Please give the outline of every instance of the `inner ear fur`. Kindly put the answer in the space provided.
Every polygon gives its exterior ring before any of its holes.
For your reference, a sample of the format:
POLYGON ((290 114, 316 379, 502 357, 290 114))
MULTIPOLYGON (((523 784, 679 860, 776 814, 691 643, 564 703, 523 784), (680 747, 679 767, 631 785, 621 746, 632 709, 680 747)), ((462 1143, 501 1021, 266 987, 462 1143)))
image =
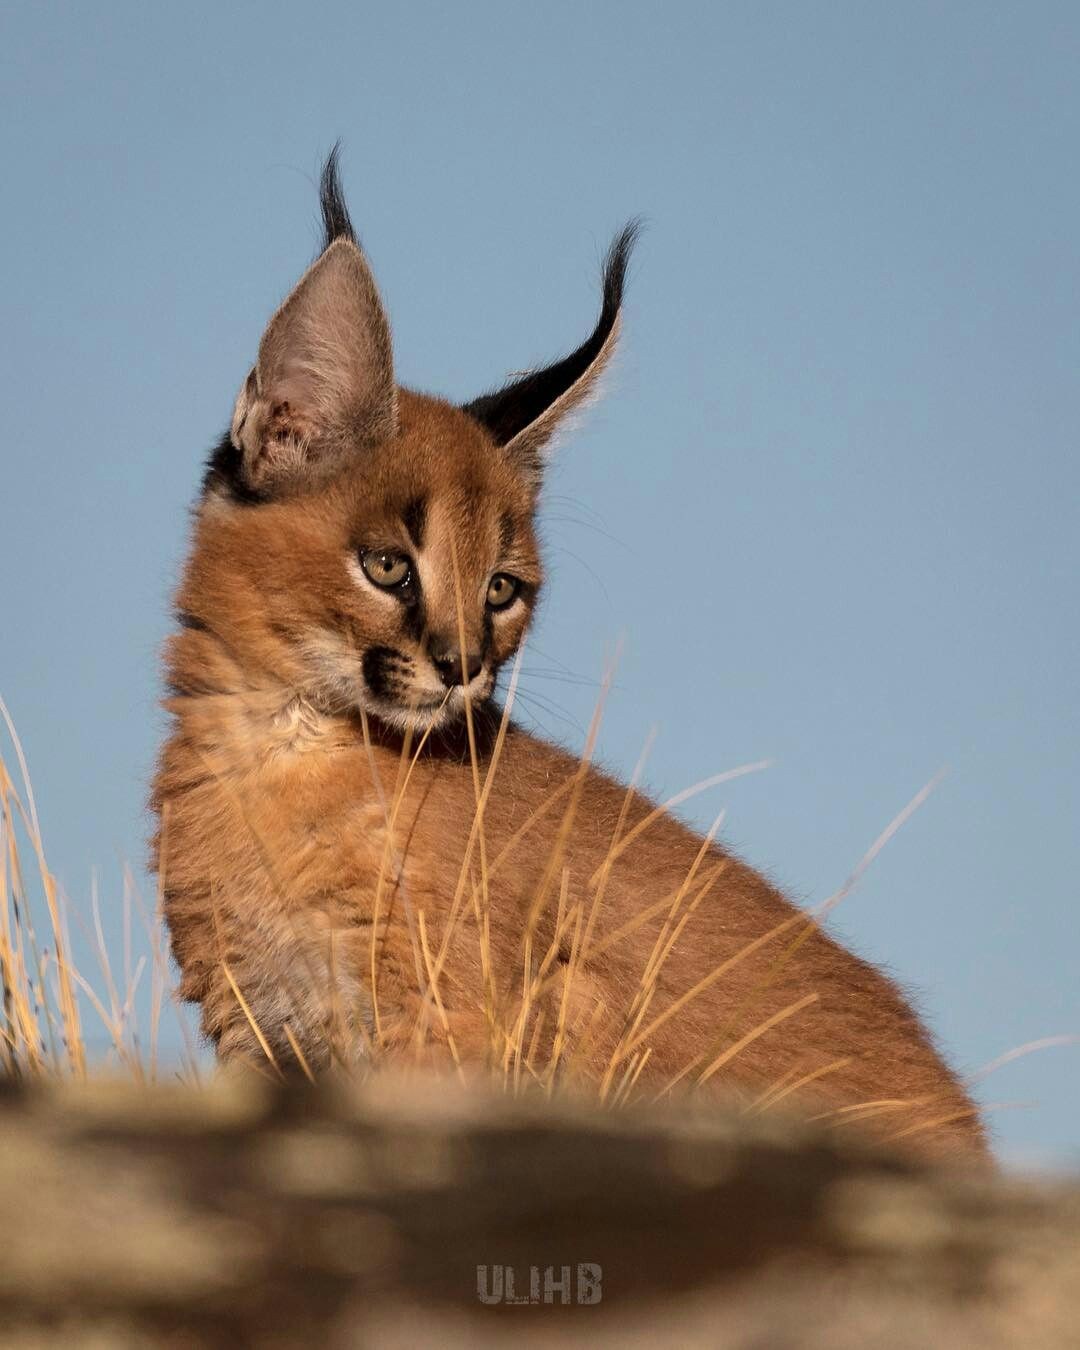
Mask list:
POLYGON ((343 234, 331 241, 272 318, 260 342, 258 358, 237 398, 230 437, 241 458, 241 471, 247 488, 262 495, 297 485, 319 473, 349 453, 393 436, 398 422, 390 329, 369 264, 352 237, 343 234))
POLYGON ((464 405, 464 410, 481 422, 516 461, 523 472, 538 485, 542 475, 545 448, 563 421, 595 395, 598 383, 614 352, 619 332, 623 292, 629 259, 640 230, 640 221, 630 221, 613 240, 603 263, 601 311, 594 330, 578 348, 560 360, 525 375, 464 405))

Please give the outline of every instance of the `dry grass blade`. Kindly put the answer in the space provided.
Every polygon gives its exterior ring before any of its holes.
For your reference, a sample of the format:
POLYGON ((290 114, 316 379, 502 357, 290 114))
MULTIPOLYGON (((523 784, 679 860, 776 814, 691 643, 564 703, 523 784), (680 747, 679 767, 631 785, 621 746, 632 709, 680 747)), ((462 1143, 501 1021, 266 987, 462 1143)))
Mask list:
POLYGON ((702 1086, 723 1067, 729 1063, 745 1048, 776 1026, 810 1005, 818 1001, 819 995, 815 992, 811 992, 782 1009, 761 1022, 714 1059, 700 1075, 697 1080, 698 1086, 702 1086))
POLYGON ((3 1002, 15 1025, 8 1028, 9 1039, 24 1049, 26 1059, 15 1067, 21 1070, 40 1071, 48 1059, 58 1071, 62 1062, 55 1035, 59 1035, 65 1050, 66 1070, 81 1078, 86 1072, 86 1052, 71 963, 68 958, 69 942, 60 907, 57 885, 47 865, 35 800, 23 749, 6 705, 0 698, 0 712, 15 750, 22 776, 26 802, 21 799, 4 764, 0 759, 0 814, 5 842, 3 869, 7 875, 4 883, 3 958, 0 963, 4 981, 3 1002), (16 817, 21 821, 34 853, 51 936, 55 984, 51 994, 46 979, 47 953, 38 946, 16 838, 16 817), (26 963, 28 949, 32 960, 26 963))
POLYGON ((969 1076, 965 1081, 968 1086, 976 1084, 1001 1068, 1027 1055, 1047 1049, 1080 1045, 1080 1034, 1061 1034, 1032 1040, 1013 1048, 999 1056, 969 1076))
POLYGON ((781 934, 803 919, 798 915, 783 921, 757 938, 746 944, 737 952, 717 966, 653 1019, 644 1030, 634 1037, 627 1047, 627 1054, 655 1034, 658 1029, 681 1011, 684 1007, 732 969, 781 934))
POLYGON ((221 961, 221 967, 236 999, 244 1014, 267 1060, 277 1073, 280 1078, 284 1076, 275 1056, 234 977, 227 962, 221 961))
POLYGON ((818 1113, 809 1117, 810 1121, 828 1120, 836 1124, 843 1124, 853 1120, 864 1119, 889 1112, 916 1108, 928 1103, 932 1099, 926 1098, 885 1098, 855 1103, 818 1113))
MULTIPOLYGON (((426 728, 413 754, 409 756, 411 729, 404 738, 392 802, 387 805, 373 755, 366 713, 361 712, 362 733, 373 779, 377 784, 385 821, 386 835, 376 884, 372 910, 369 972, 370 976, 370 993, 376 1043, 382 1044, 382 1030, 378 999, 378 983, 380 947, 378 939, 387 874, 392 861, 396 863, 394 871, 399 879, 401 872, 400 857, 395 857, 397 851, 395 846, 397 822, 413 772, 431 733, 431 727, 426 728)), ((407 892, 402 893, 418 981, 421 973, 418 937, 414 929, 412 908, 408 903, 407 892)))
POLYGON ((772 1085, 747 1107, 747 1114, 758 1114, 772 1109, 781 1101, 831 1073, 842 1069, 852 1062, 850 1057, 844 1057, 830 1062, 791 1081, 790 1077, 796 1070, 789 1071, 779 1082, 772 1085))
POLYGON ((315 1084, 315 1077, 305 1056, 288 1022, 284 1022, 283 1030, 292 1051, 303 1073, 310 1083, 315 1084))
POLYGON ((607 869, 647 830, 658 820, 695 796, 714 787, 746 775, 771 768, 772 760, 762 760, 740 766, 706 778, 681 791, 654 808, 623 838, 616 845, 590 879, 590 885, 598 884, 602 872, 607 869))
POLYGON ((439 993, 426 932, 424 910, 418 910, 417 915, 421 945, 428 977, 428 986, 440 1017, 447 1043, 459 1075, 463 1074, 461 1060, 444 1005, 439 993))

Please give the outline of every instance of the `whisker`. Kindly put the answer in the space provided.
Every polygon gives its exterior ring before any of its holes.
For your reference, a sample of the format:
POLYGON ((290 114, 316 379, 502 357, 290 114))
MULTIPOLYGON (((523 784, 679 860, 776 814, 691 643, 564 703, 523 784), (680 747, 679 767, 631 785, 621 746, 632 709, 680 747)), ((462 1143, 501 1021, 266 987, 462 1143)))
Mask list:
POLYGON ((548 515, 542 519, 541 526, 550 542, 551 533, 544 528, 549 525, 571 525, 588 530, 615 545, 628 554, 632 552, 631 546, 625 541, 599 525, 586 520, 580 520, 570 516, 548 515))
POLYGON ((562 672, 534 667, 523 671, 522 678, 534 678, 547 680, 575 687, 597 689, 601 686, 599 681, 562 672))
POLYGON ((580 721, 562 706, 533 691, 523 691, 519 688, 517 696, 517 700, 530 717, 535 717, 535 707, 562 722, 573 727, 579 734, 584 735, 585 729, 580 721))
POLYGON ((594 568, 579 555, 562 544, 553 546, 550 552, 564 554, 580 566, 594 580, 603 596, 606 605, 610 608, 612 603, 610 594, 604 582, 594 568))

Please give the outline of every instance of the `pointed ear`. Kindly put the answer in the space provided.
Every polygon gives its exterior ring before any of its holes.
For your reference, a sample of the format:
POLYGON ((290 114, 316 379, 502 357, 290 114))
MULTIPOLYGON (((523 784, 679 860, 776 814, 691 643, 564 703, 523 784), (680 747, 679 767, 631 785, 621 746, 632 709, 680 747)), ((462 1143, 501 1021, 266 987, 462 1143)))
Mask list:
POLYGON ((558 362, 528 374, 465 405, 464 410, 476 418, 517 461, 523 472, 539 487, 544 465, 544 450, 562 421, 596 394, 597 384, 615 349, 620 323, 622 297, 629 258, 640 229, 640 221, 631 221, 614 239, 603 264, 601 313, 593 332, 579 348, 558 362))
POLYGON ((241 472, 246 488, 262 496, 300 486, 357 449, 387 439, 396 431, 396 399, 390 330, 370 268, 349 230, 333 239, 273 317, 261 341, 257 361, 237 400, 230 437, 241 458, 241 472))

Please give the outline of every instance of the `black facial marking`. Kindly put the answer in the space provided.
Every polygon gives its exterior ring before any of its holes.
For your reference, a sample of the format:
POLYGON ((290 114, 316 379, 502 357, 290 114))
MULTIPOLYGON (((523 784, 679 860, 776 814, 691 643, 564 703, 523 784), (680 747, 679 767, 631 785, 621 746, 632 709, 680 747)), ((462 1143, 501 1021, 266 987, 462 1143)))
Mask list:
POLYGON ((516 577, 517 587, 515 594, 515 599, 521 600, 525 605, 531 605, 535 599, 538 589, 536 585, 530 582, 525 581, 516 577))
POLYGON ((376 697, 392 698, 395 692, 394 687, 397 678, 408 674, 413 664, 404 654, 391 648, 380 646, 367 648, 362 659, 362 671, 367 686, 376 697))
POLYGON ((186 629, 195 631, 206 632, 210 631, 206 623, 193 614, 179 607, 176 612, 176 619, 180 626, 186 629))
POLYGON ((418 644, 422 642, 426 626, 425 610, 420 597, 418 588, 414 596, 403 608, 403 628, 410 638, 418 644))
POLYGON ((403 522, 417 551, 422 547, 424 530, 426 524, 427 504, 424 498, 416 498, 409 502, 403 510, 402 515, 403 522))

